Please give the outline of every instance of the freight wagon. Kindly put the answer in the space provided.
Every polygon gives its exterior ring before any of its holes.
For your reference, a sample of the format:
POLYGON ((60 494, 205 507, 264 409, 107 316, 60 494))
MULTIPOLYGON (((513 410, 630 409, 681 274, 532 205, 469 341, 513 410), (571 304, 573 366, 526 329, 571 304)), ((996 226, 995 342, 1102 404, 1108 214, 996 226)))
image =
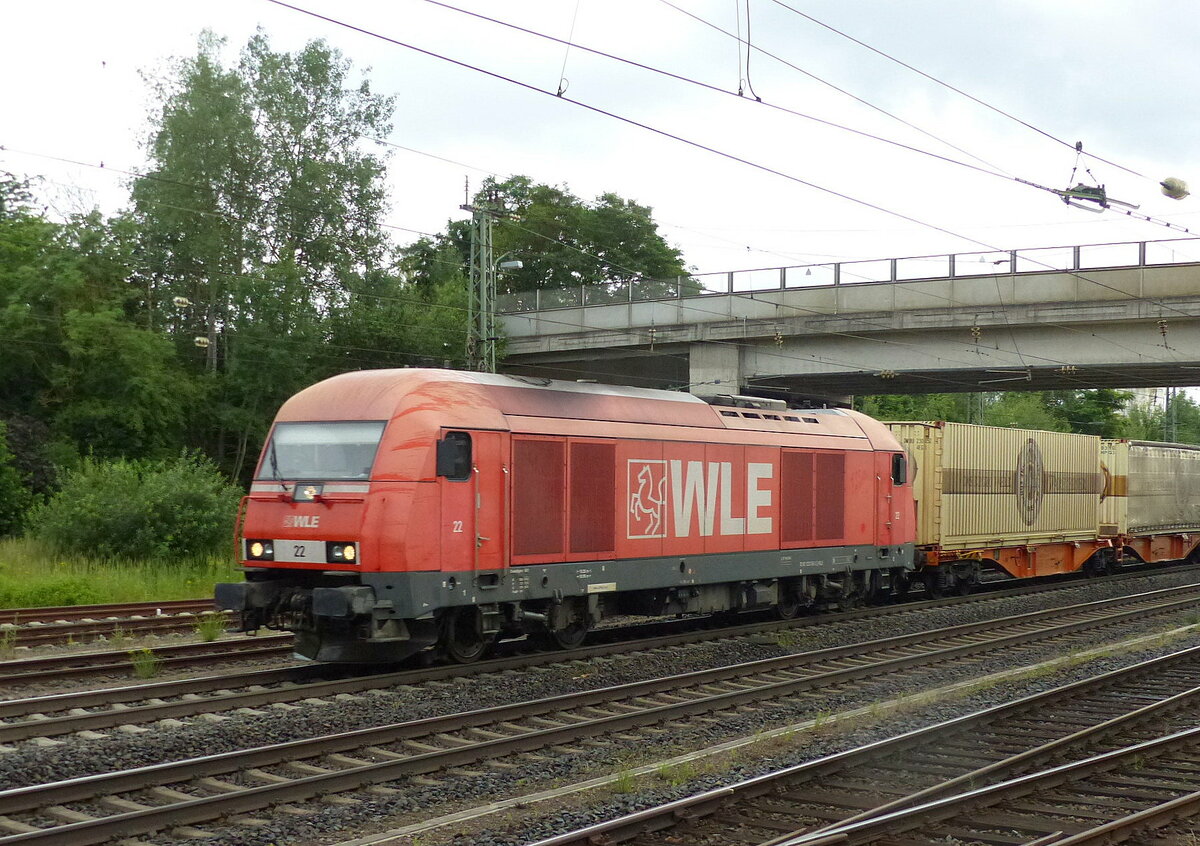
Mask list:
POLYGON ((1091 576, 1111 572, 1120 564, 1182 559, 1193 555, 1200 541, 1200 449, 1181 445, 1105 439, 1086 435, 941 422, 896 422, 887 424, 910 455, 916 505, 918 561, 917 576, 931 594, 969 590, 989 568, 1019 578, 1083 571, 1091 576))
POLYGON ((314 385, 287 401, 278 414, 238 521, 239 555, 247 581, 216 586, 218 606, 240 612, 247 629, 262 625, 296 632, 297 652, 320 660, 395 660, 422 650, 440 650, 459 662, 476 659, 496 637, 535 635, 563 647, 579 643, 589 628, 613 614, 655 615, 775 608, 787 618, 806 606, 853 603, 885 596, 914 562, 913 502, 903 450, 886 426, 851 410, 790 408, 780 401, 725 397, 711 404, 687 394, 441 370, 406 369, 347 373, 314 385))
POLYGON ((1194 556, 1200 543, 1200 446, 1132 440, 1104 440, 1101 445, 1101 470, 1105 481, 1100 508, 1100 534, 1113 540, 1113 553, 1102 564, 1108 570, 1123 561, 1154 561, 1184 559, 1194 556))

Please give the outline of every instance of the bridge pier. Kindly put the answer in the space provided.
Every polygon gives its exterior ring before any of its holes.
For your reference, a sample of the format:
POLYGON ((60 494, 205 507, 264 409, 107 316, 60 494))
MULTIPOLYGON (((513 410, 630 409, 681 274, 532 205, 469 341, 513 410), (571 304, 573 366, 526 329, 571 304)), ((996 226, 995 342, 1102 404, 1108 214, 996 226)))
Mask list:
POLYGON ((729 343, 694 342, 689 345, 689 391, 694 395, 707 398, 719 395, 740 395, 743 381, 741 350, 737 344, 729 343))

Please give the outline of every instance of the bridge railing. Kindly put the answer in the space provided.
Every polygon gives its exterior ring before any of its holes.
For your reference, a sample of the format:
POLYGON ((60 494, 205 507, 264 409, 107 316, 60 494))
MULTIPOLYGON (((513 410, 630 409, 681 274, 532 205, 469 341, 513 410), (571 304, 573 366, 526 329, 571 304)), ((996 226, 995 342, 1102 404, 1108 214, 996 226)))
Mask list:
POLYGON ((670 279, 646 279, 499 294, 495 306, 501 314, 734 293, 747 293, 871 283, 892 283, 928 279, 955 278, 1055 271, 1074 271, 1200 263, 1200 237, 1150 241, 1122 242, 998 251, 990 251, 773 267, 687 275, 670 279))

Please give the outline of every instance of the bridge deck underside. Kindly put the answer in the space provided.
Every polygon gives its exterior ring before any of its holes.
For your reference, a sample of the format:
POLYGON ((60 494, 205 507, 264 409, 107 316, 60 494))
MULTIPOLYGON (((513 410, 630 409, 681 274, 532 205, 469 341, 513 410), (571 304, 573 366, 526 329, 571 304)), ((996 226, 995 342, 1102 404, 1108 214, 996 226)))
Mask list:
POLYGON ((1200 384, 1200 264, 1088 272, 1086 281, 1069 274, 1039 274, 855 286, 851 294, 825 289, 717 296, 557 310, 504 317, 509 355, 502 368, 511 373, 696 390, 698 378, 694 361, 701 346, 726 362, 739 385, 815 395, 1178 386, 1200 384), (927 307, 933 295, 943 307, 927 307))

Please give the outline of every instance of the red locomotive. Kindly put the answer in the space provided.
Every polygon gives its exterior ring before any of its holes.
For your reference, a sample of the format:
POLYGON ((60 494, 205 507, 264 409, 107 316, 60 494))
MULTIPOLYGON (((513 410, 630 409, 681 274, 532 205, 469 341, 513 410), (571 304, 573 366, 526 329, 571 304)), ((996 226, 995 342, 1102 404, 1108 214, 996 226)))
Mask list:
POLYGON ((785 618, 810 605, 868 600, 885 593, 914 566, 914 511, 904 452, 887 427, 852 410, 788 408, 782 401, 727 397, 708 403, 688 394, 442 370, 359 371, 331 378, 297 394, 280 409, 237 524, 246 582, 217 585, 218 606, 243 613, 244 626, 291 630, 301 655, 331 661, 388 661, 435 648, 462 662, 477 658, 495 637, 534 635, 565 647, 581 642, 588 629, 609 615, 737 611, 775 606, 785 618))

